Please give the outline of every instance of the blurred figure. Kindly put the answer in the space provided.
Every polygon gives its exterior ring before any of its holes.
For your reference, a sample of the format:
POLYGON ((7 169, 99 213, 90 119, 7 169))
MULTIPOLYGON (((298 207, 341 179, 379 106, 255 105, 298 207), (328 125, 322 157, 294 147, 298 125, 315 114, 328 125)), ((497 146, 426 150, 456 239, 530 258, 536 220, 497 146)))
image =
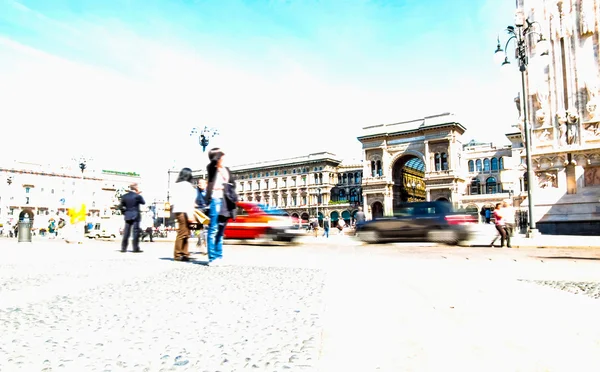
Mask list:
MULTIPOLYGON (((196 208, 202 211, 209 216, 205 199, 207 182, 205 179, 199 179, 197 189, 196 208)), ((200 254, 207 254, 207 228, 205 228, 204 224, 199 224, 200 229, 198 232, 197 248, 200 249, 200 254)))
POLYGON ((329 237, 330 223, 329 218, 326 216, 323 221, 323 231, 324 229, 323 236, 324 236, 328 238, 329 237))
POLYGON ((147 212, 142 215, 142 217, 141 224, 140 224, 142 232, 141 239, 142 242, 144 242, 146 237, 149 237, 150 242, 153 242, 153 229, 154 221, 151 212, 147 212))
POLYGON ((510 238, 513 236, 516 223, 515 212, 514 208, 510 204, 510 203, 504 200, 503 207, 503 211, 502 213, 505 224, 505 229, 507 236, 507 247, 511 249, 510 238))
POLYGON ((222 263, 223 253, 222 249, 223 245, 223 236, 227 221, 236 217, 236 203, 239 199, 235 190, 235 183, 230 171, 224 164, 224 152, 218 148, 214 148, 209 151, 209 158, 210 162, 207 167, 208 180, 205 197, 205 201, 209 208, 210 222, 208 232, 208 266, 217 266, 222 263))
POLYGON ((495 221, 495 226, 498 232, 498 234, 491 243, 492 244, 489 245, 493 247, 499 236, 501 239, 501 246, 499 247, 504 247, 505 241, 507 242, 507 246, 510 247, 510 239, 507 235, 505 227, 505 220, 504 222, 502 203, 497 203, 495 208, 493 214, 495 221))
POLYGON ((190 261, 188 242, 191 233, 188 225, 196 222, 194 216, 195 200, 197 196, 196 190, 192 184, 192 170, 189 168, 183 168, 180 172, 175 184, 172 186, 171 209, 175 216, 178 225, 177 230, 177 234, 174 247, 174 259, 178 261, 190 261))
POLYGON ((318 220, 316 217, 312 222, 311 224, 313 231, 315 237, 318 237, 319 225, 318 220))
POLYGON ((141 191, 138 189, 138 185, 134 183, 130 185, 128 193, 124 194, 121 198, 120 208, 124 215, 125 223, 121 247, 121 252, 127 252, 129 242, 129 238, 133 229, 132 244, 133 252, 138 253, 142 252, 139 247, 140 229, 141 215, 140 206, 145 204, 144 198, 140 195, 141 191))
POLYGON ((366 219, 365 214, 362 207, 360 206, 359 205, 358 210, 355 216, 355 225, 357 225, 365 221, 366 219))

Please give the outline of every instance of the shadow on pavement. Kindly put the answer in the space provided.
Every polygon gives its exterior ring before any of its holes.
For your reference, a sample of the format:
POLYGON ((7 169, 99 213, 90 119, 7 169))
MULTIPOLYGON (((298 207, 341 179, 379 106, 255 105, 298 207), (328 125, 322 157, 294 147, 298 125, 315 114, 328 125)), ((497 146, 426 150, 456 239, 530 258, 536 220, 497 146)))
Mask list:
POLYGON ((207 266, 208 266, 208 261, 204 260, 200 260, 194 259, 193 258, 188 261, 178 261, 173 258, 167 257, 161 257, 160 260, 168 261, 185 263, 192 264, 207 266))

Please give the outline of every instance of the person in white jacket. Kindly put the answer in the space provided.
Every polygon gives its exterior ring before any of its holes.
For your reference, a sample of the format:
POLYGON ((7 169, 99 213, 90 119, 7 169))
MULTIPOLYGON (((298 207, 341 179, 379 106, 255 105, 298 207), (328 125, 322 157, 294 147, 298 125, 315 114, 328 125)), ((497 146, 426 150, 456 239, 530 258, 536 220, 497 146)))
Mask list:
POLYGON ((174 259, 178 261, 189 261, 190 257, 189 254, 188 241, 190 237, 189 223, 195 223, 194 215, 195 203, 197 193, 196 189, 191 182, 192 180, 192 170, 189 168, 183 168, 180 172, 176 182, 171 189, 171 210, 174 214, 178 225, 174 249, 174 259))

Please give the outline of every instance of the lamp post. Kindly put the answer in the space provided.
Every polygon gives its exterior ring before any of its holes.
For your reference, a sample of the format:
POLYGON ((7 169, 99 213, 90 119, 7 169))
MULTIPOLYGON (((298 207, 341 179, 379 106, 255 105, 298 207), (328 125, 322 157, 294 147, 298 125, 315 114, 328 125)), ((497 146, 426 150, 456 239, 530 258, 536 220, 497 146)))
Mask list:
POLYGON ((504 48, 502 49, 499 37, 495 55, 499 61, 503 59, 501 65, 506 68, 510 63, 507 53, 508 46, 511 41, 515 41, 515 57, 518 61, 521 75, 521 86, 523 98, 521 102, 522 107, 523 127, 525 138, 526 164, 527 172, 527 180, 528 186, 527 190, 529 222, 529 226, 526 236, 530 238, 536 235, 536 225, 533 210, 533 170, 531 154, 531 132, 528 121, 527 112, 527 97, 529 97, 526 84, 526 74, 530 50, 535 44, 542 52, 540 56, 548 56, 547 41, 539 31, 541 25, 537 22, 532 22, 525 18, 521 10, 518 10, 515 19, 515 26, 510 25, 505 29, 509 36, 504 48), (536 42, 531 41, 533 37, 539 37, 536 42))
POLYGON ((417 200, 416 195, 416 190, 417 184, 414 180, 408 185, 410 185, 413 191, 412 195, 413 201, 414 202, 418 201, 417 200))
POLYGON ((196 127, 192 128, 190 135, 192 137, 198 137, 198 142, 204 153, 206 148, 209 144, 209 138, 212 138, 219 134, 217 129, 205 126, 204 128, 200 129, 196 127))

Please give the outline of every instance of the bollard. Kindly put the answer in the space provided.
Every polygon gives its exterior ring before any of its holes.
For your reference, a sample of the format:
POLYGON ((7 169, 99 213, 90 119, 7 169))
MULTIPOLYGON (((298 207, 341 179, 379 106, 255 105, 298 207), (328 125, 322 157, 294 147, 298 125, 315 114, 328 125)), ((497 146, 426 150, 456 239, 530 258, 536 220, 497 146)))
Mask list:
POLYGON ((19 221, 18 226, 18 242, 32 242, 31 223, 32 222, 24 221, 19 221))

